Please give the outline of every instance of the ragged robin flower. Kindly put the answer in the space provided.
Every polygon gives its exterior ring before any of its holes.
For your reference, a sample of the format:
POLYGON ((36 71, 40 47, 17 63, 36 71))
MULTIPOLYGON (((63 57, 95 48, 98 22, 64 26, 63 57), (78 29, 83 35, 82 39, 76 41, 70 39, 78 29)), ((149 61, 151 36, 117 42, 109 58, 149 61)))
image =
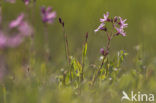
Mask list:
POLYGON ((49 7, 45 8, 47 7, 42 7, 41 10, 42 21, 45 23, 52 24, 54 20, 56 17, 56 12, 52 10, 52 7, 49 7))

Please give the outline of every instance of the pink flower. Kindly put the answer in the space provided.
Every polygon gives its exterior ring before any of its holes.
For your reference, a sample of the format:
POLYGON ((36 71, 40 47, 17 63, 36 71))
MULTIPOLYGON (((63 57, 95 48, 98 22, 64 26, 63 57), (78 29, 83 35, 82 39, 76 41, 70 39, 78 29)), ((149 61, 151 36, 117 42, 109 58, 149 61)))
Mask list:
POLYGON ((24 0, 25 5, 28 5, 30 2, 30 0, 24 0))
POLYGON ((50 7, 44 8, 46 7, 42 7, 41 9, 42 21, 45 23, 49 23, 49 24, 53 23, 53 22, 56 17, 56 12, 51 10, 53 9, 50 7))
POLYGON ((110 21, 109 17, 108 19, 109 15, 109 13, 108 11, 105 15, 104 13, 104 18, 102 19, 100 19, 101 24, 99 26, 96 30, 93 31, 96 32, 97 32, 97 31, 105 29, 104 26, 105 26, 105 22, 110 21))
POLYGON ((105 26, 105 23, 101 23, 99 27, 95 30, 93 31, 96 32, 97 32, 105 26))
POLYGON ((24 17, 24 14, 22 12, 18 17, 9 24, 9 27, 12 28, 18 27, 23 21, 24 17))
POLYGON ((14 48, 20 45, 23 41, 23 36, 20 35, 22 34, 17 34, 16 36, 10 37, 7 39, 7 46, 11 48, 14 48))
POLYGON ((6 35, 5 37, 4 35, 1 31, 0 34, 0 48, 2 48, 6 47, 7 39, 6 35))
POLYGON ((24 36, 28 36, 32 35, 33 31, 32 27, 26 22, 22 22, 18 28, 18 29, 22 36, 23 35, 24 36))
POLYGON ((123 18, 119 17, 120 21, 119 24, 121 29, 122 27, 122 29, 128 27, 128 25, 129 24, 125 23, 127 19, 123 20, 121 19, 123 18))
POLYGON ((105 15, 104 13, 104 18, 99 20, 101 21, 99 22, 104 22, 110 20, 108 19, 109 15, 109 13, 108 11, 105 15))
POLYGON ((12 36, 9 36, 5 35, 0 29, 0 48, 7 48, 5 47, 9 48, 13 48, 18 46, 23 42, 25 37, 28 36, 32 35, 33 31, 32 27, 27 23, 29 22, 24 21, 24 15, 22 12, 21 15, 16 18, 15 20, 11 21, 11 23, 9 25, 9 29, 17 29, 16 35, 12 36))
POLYGON ((122 36, 126 36, 126 34, 123 29, 124 28, 119 28, 115 27, 115 28, 117 31, 117 35, 121 34, 122 36))
POLYGON ((103 56, 105 53, 105 52, 104 48, 102 48, 101 47, 100 52, 103 56))
POLYGON ((12 30, 12 28, 17 28, 19 30, 20 34, 26 36, 30 36, 31 35, 33 31, 31 26, 25 21, 24 20, 24 15, 22 12, 18 17, 9 24, 9 26, 12 30))

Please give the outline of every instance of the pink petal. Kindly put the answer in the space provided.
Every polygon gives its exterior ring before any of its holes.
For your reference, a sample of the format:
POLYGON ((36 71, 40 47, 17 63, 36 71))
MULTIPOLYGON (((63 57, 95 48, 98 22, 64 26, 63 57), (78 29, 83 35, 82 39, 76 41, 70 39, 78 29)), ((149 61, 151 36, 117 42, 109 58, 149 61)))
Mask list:
POLYGON ((21 15, 17 17, 17 19, 12 21, 9 25, 10 28, 14 28, 20 25, 24 18, 24 14, 22 13, 21 15))
POLYGON ((20 26, 18 28, 19 31, 22 35, 26 36, 28 36, 32 35, 33 31, 32 27, 26 22, 22 22, 20 26))
POLYGON ((50 12, 52 13, 48 13, 47 18, 48 19, 52 19, 56 18, 56 12, 50 12))
POLYGON ((16 35, 16 36, 8 38, 7 45, 9 47, 13 48, 19 46, 23 41, 23 37, 19 34, 16 35))
POLYGON ((4 36, 5 35, 0 32, 0 48, 4 48, 6 46, 7 38, 8 37, 4 36))

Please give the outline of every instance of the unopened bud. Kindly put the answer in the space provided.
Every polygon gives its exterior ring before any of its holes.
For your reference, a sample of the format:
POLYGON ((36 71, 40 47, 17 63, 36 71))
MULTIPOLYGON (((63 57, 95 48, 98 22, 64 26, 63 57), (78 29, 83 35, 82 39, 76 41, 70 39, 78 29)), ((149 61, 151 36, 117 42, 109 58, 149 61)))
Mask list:
POLYGON ((102 49, 101 47, 100 52, 102 55, 105 55, 105 51, 103 47, 102 49))
POLYGON ((86 34, 86 43, 88 39, 88 31, 86 34))
POLYGON ((100 30, 107 31, 107 28, 105 27, 103 27, 99 29, 102 29, 100 30))
POLYGON ((117 22, 118 19, 116 15, 114 18, 114 22, 117 22))

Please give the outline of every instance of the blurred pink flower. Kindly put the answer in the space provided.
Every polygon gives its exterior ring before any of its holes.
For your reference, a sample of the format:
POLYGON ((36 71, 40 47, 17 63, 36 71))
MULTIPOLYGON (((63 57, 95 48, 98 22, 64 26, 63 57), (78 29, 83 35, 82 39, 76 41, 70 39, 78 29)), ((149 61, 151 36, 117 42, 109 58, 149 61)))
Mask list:
POLYGON ((44 8, 46 7, 42 7, 41 9, 42 21, 45 23, 49 23, 49 24, 53 23, 53 22, 56 17, 56 12, 51 10, 53 9, 50 7, 44 8))
POLYGON ((22 38, 24 37, 19 34, 16 35, 12 37, 9 37, 7 40, 7 47, 13 48, 18 46, 22 43, 24 38, 22 38))
POLYGON ((99 27, 95 30, 93 31, 96 32, 97 32, 105 26, 105 23, 101 23, 99 27))
POLYGON ((18 28, 18 29, 22 36, 23 35, 24 36, 28 36, 32 35, 33 31, 32 27, 26 22, 22 22, 18 28))
POLYGON ((23 21, 24 17, 24 14, 22 12, 18 17, 9 24, 9 27, 12 28, 18 27, 23 21))
POLYGON ((100 52, 103 56, 105 53, 105 52, 104 48, 102 48, 101 47, 100 52))
POLYGON ((6 47, 7 39, 7 38, 1 31, 0 34, 0 48, 2 48, 6 47))
POLYGON ((28 5, 30 2, 30 0, 24 0, 25 5, 28 5))
POLYGON ((25 37, 28 36, 32 35, 33 31, 32 27, 27 23, 29 22, 24 21, 24 15, 22 12, 15 20, 11 21, 11 23, 9 25, 9 29, 17 29, 17 32, 14 34, 17 34, 12 36, 12 33, 11 36, 9 36, 3 33, 1 29, 0 30, 0 48, 6 48, 10 47, 8 48, 13 48, 18 46, 23 42, 25 37))
POLYGON ((33 30, 31 26, 25 21, 24 20, 24 15, 22 12, 18 17, 9 24, 9 26, 12 30, 12 28, 17 28, 19 31, 21 35, 26 36, 30 36, 32 34, 33 30))

